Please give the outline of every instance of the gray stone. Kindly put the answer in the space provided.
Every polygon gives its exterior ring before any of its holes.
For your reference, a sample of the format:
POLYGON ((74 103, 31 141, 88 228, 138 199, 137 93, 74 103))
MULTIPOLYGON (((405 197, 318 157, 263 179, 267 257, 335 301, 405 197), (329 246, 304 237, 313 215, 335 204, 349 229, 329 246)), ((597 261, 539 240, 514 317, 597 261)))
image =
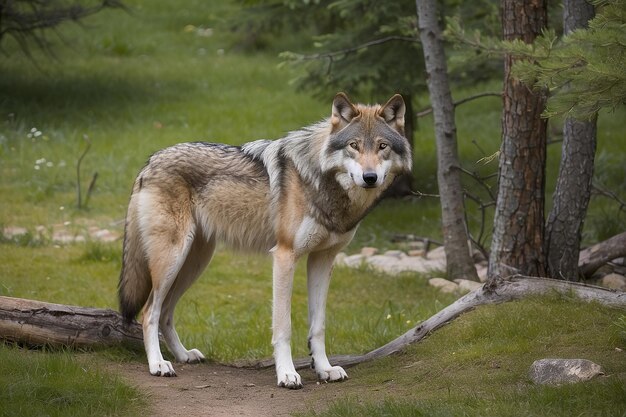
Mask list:
POLYGON ((435 260, 435 259, 439 260, 443 260, 445 262, 446 257, 445 252, 445 248, 442 246, 440 246, 427 253, 427 258, 435 260))
POLYGON ((398 258, 394 256, 380 255, 375 255, 366 259, 366 261, 373 269, 392 275, 396 275, 405 272, 425 273, 435 271, 445 271, 445 263, 440 260, 431 260, 420 257, 415 257, 405 256, 398 258))
POLYGON ((621 291, 626 291, 626 277, 616 273, 611 273, 606 275, 602 278, 600 282, 602 286, 612 289, 615 289, 621 291))
POLYGON ((384 256, 393 257, 395 258, 400 259, 406 256, 406 255, 403 251, 399 250, 389 250, 384 253, 384 256))
POLYGON ((337 254, 334 261, 334 264, 338 266, 346 266, 345 263, 345 259, 347 256, 345 252, 341 252, 337 254))
POLYGON ((364 255, 360 254, 354 254, 356 255, 351 255, 346 257, 343 261, 344 265, 346 266, 355 268, 356 267, 360 267, 363 263, 366 257, 364 255))
POLYGON ((52 240, 57 243, 65 243, 63 244, 73 243, 75 240, 75 235, 70 232, 66 230, 56 230, 58 231, 54 231, 52 236, 52 240))
POLYGON ((605 375, 600 365, 585 359, 541 359, 534 362, 531 367, 529 374, 530 378, 535 384, 558 385, 587 381, 598 375, 605 375))
POLYGON ((27 229, 23 227, 13 226, 8 226, 3 229, 3 236, 9 239, 19 236, 24 235, 28 233, 27 229))
POLYGON ((107 229, 95 229, 97 230, 90 231, 90 236, 92 239, 104 242, 113 242, 119 239, 119 235, 117 233, 110 231, 107 229))
POLYGON ((479 263, 475 265, 477 272, 478 277, 481 282, 486 282, 487 280, 488 274, 487 276, 488 270, 487 266, 485 266, 479 263))
POLYGON ((407 252, 408 257, 409 256, 416 257, 424 257, 425 255, 425 250, 423 249, 412 249, 407 252))
POLYGON ((461 292, 470 292, 482 287, 483 283, 464 279, 455 279, 454 282, 457 283, 461 292))
POLYGON ((375 255, 378 253, 378 249, 374 247, 363 247, 361 250, 361 254, 367 257, 375 255))
POLYGON ((411 250, 423 250, 425 249, 425 245, 423 241, 409 241, 407 247, 411 250))
POLYGON ((452 293, 456 292, 459 288, 457 284, 451 281, 441 278, 429 278, 429 284, 437 288, 442 292, 447 293, 452 293))

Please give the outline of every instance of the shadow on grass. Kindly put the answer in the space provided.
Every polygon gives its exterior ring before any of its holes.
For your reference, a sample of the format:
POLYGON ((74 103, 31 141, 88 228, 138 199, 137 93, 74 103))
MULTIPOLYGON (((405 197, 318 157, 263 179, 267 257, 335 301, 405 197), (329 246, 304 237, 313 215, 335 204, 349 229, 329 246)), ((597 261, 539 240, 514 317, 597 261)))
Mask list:
POLYGON ((17 122, 28 118, 32 115, 48 115, 45 119, 73 123, 86 120, 99 122, 101 117, 105 120, 123 116, 128 119, 129 113, 135 113, 145 106, 153 106, 158 101, 173 100, 184 95, 186 91, 193 91, 193 85, 183 80, 168 80, 166 85, 149 76, 144 78, 129 77, 128 74, 76 73, 57 75, 53 73, 42 73, 35 76, 23 75, 16 69, 0 76, 0 89, 3 93, 0 103, 0 110, 10 121, 17 122))

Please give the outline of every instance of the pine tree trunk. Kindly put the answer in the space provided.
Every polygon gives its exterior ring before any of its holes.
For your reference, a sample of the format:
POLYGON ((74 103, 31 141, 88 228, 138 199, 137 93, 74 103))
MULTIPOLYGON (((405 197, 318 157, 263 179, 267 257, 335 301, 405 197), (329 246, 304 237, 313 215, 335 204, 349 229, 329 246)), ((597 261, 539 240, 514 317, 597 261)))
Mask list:
POLYGON ((437 148, 438 168, 437 175, 442 212, 442 227, 447 264, 447 275, 450 280, 461 278, 479 281, 471 254, 466 222, 464 215, 464 198, 461 181, 460 163, 458 158, 455 119, 455 111, 449 87, 446 60, 443 46, 441 29, 438 24, 436 4, 436 0, 417 0, 418 23, 428 78, 428 85, 433 112, 437 148))
MULTIPOLYGON (((541 91, 533 91, 510 74, 515 60, 511 55, 505 55, 502 130, 503 128, 499 170, 499 185, 489 266, 489 275, 490 279, 516 273, 533 276, 545 276, 546 270, 543 252, 544 228, 544 205, 546 142, 546 121, 540 117, 545 105, 545 94, 541 91)), ((547 9, 546 0, 502 0, 503 36, 505 40, 519 39, 530 44, 547 24, 547 9)))
MULTIPOLYGON (((546 254, 549 275, 558 279, 579 279, 580 275, 578 270, 579 250, 583 225, 590 197, 596 145, 596 118, 589 121, 581 121, 569 118, 564 123, 562 150, 559 173, 553 199, 553 207, 548 218, 546 229, 546 254)), ((589 20, 594 17, 594 8, 585 0, 565 0, 563 13, 564 33, 566 34, 578 28, 587 28, 589 20)))

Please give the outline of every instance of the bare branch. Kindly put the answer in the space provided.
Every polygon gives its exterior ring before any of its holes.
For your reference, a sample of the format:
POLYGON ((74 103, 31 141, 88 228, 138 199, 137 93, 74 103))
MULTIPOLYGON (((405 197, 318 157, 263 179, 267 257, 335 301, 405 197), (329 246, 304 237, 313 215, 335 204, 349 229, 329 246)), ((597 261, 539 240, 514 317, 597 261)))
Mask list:
MULTIPOLYGON (((494 96, 501 97, 503 93, 499 92, 482 92, 484 93, 479 93, 454 102, 453 101, 453 106, 456 107, 467 102, 480 98, 490 96, 494 96)), ((420 118, 432 113, 432 106, 416 113, 416 117, 420 118)))
POLYGON ((618 195, 613 192, 609 190, 607 190, 595 184, 592 184, 592 189, 595 194, 603 196, 611 199, 615 201, 619 204, 619 210, 624 211, 626 211, 626 202, 623 201, 618 195))
MULTIPOLYGON (((391 355, 399 352, 411 344, 418 342, 439 328, 450 322, 462 314, 482 305, 497 304, 521 299, 531 296, 558 293, 569 297, 573 294, 584 302, 599 302, 605 305, 621 309, 626 309, 626 293, 614 290, 567 281, 517 275, 495 280, 492 285, 486 284, 474 291, 467 294, 431 317, 385 345, 362 355, 342 355, 330 357, 332 364, 343 366, 350 366, 391 355)), ((261 369, 274 366, 274 359, 256 361, 237 362, 234 366, 261 369)), ((296 368, 300 369, 310 366, 310 358, 302 358, 294 361, 296 368)))
POLYGON ((425 197, 440 198, 440 195, 438 194, 431 194, 423 193, 419 191, 415 191, 411 190, 411 194, 409 194, 419 198, 425 197))
POLYGON ((80 174, 81 164, 83 159, 89 151, 92 145, 90 138, 86 134, 82 136, 87 143, 86 148, 80 156, 77 161, 76 168, 77 186, 76 191, 77 189, 77 208, 80 209, 82 208, 81 182, 80 178, 80 174))
POLYGON ((333 58, 354 53, 366 48, 383 44, 394 41, 400 41, 416 43, 420 42, 418 38, 399 36, 390 36, 383 38, 374 40, 352 47, 334 51, 308 55, 291 53, 292 56, 300 60, 311 60, 328 59, 332 62, 333 58))

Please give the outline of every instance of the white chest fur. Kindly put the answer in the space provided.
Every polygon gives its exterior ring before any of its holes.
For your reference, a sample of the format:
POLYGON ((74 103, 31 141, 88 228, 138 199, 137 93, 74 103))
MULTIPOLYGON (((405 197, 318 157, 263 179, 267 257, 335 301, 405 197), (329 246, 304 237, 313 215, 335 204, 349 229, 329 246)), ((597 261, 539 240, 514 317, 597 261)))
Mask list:
POLYGON ((350 242, 354 235, 356 228, 346 233, 341 233, 331 232, 323 226, 316 222, 311 216, 304 217, 297 230, 293 245, 294 251, 297 256, 312 252, 326 249, 337 246, 345 246, 350 242))

